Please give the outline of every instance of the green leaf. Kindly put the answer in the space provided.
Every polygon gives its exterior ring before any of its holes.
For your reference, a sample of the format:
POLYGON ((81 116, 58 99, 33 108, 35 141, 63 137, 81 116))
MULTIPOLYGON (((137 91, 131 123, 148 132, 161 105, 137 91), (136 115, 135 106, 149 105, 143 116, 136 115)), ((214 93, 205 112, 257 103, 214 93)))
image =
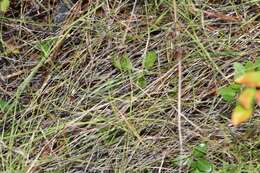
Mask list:
POLYGON ((119 58, 118 56, 114 56, 112 59, 112 63, 114 67, 116 67, 118 70, 127 72, 132 71, 133 67, 129 57, 125 54, 123 57, 119 58))
POLYGON ((4 13, 7 12, 10 5, 10 1, 8 0, 0 0, 0 11, 4 13))
POLYGON ((126 55, 125 55, 121 58, 120 62, 122 71, 128 71, 128 72, 132 70, 133 66, 132 68, 132 64, 129 57, 126 55))
POLYGON ((240 92, 241 88, 242 87, 238 84, 233 84, 235 83, 229 85, 229 87, 237 93, 240 92))
POLYGON ((122 70, 120 60, 117 56, 115 56, 112 58, 112 62, 113 66, 119 70, 122 70))
POLYGON ((43 56, 43 57, 47 58, 50 54, 56 40, 57 39, 50 38, 50 39, 42 41, 37 47, 38 47, 38 49, 42 52, 43 56))
POLYGON ((200 172, 207 173, 211 173, 213 170, 213 166, 208 160, 201 158, 199 160, 198 158, 195 162, 194 160, 194 165, 198 171, 199 170, 200 172))
POLYGON ((201 158, 205 156, 207 151, 207 145, 204 143, 202 143, 198 145, 193 149, 192 156, 196 158, 201 158))
POLYGON ((237 84, 233 84, 229 85, 230 86, 220 88, 218 92, 223 98, 225 101, 229 102, 233 100, 236 95, 240 90, 241 86, 237 84))
POLYGON ((238 62, 234 63, 234 70, 235 76, 234 74, 235 78, 235 79, 243 75, 243 73, 244 75, 246 71, 244 66, 240 63, 236 63, 238 62))
POLYGON ((142 88, 145 88, 147 86, 147 82, 144 75, 140 76, 137 80, 137 85, 142 88))
POLYGON ((147 53, 143 60, 143 67, 148 70, 152 68, 154 65, 156 61, 157 57, 157 55, 155 51, 151 51, 147 53))

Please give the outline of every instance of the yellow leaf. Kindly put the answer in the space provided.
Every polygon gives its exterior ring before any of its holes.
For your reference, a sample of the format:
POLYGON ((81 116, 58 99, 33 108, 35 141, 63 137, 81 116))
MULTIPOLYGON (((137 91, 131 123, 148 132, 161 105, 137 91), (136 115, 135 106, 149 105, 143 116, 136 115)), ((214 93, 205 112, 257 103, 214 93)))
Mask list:
POLYGON ((7 12, 8 9, 10 5, 10 1, 8 0, 0 0, 0 11, 5 12, 3 13, 7 12))
POLYGON ((247 109, 243 108, 240 104, 238 104, 233 111, 231 119, 232 124, 235 126, 241 125, 240 124, 245 122, 249 120, 252 115, 253 111, 253 108, 247 109))
POLYGON ((241 76, 236 79, 235 80, 236 83, 242 84, 248 87, 260 87, 260 71, 255 72, 255 71, 251 72, 248 72, 245 74, 241 76))
POLYGON ((239 103, 246 109, 248 109, 252 108, 253 105, 255 100, 256 90, 255 88, 245 88, 247 89, 243 90, 238 99, 239 103))

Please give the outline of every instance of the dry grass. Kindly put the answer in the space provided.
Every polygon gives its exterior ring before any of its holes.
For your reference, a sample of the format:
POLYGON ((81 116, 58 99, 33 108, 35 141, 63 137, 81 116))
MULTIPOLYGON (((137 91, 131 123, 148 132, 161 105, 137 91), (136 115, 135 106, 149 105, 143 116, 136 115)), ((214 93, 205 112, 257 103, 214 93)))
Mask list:
MULTIPOLYGON (((176 9, 171 1, 135 1, 108 1, 93 0, 76 3, 63 23, 53 24, 57 2, 26 1, 12 2, 11 8, 7 14, 0 16, 1 37, 0 70, 0 98, 12 102, 12 109, 1 114, 0 169, 6 172, 149 172, 177 172, 179 168, 171 163, 180 154, 178 122, 178 57, 182 58, 181 119, 181 130, 183 154, 189 154, 197 143, 208 143, 209 147, 207 157, 215 166, 215 172, 259 172, 259 148, 259 109, 251 121, 239 129, 229 127, 229 117, 233 105, 224 102, 216 93, 218 88, 232 81, 232 66, 234 62, 254 61, 259 55, 259 4, 258 0, 236 3, 230 0, 224 3, 197 1, 176 1, 176 9), (144 88, 137 87, 136 81, 141 71, 142 58, 148 50, 155 50, 158 55, 158 61, 148 77, 148 86, 144 88), (120 72, 111 65, 112 56, 121 56, 128 53, 136 69, 130 74, 120 72), (43 58, 36 45, 49 38, 55 39, 56 43, 47 59, 43 58), (14 46, 19 52, 11 51, 14 46), (3 45, 8 43, 9 47, 3 45)), ((182 172, 188 172, 187 168, 183 167, 182 172)))

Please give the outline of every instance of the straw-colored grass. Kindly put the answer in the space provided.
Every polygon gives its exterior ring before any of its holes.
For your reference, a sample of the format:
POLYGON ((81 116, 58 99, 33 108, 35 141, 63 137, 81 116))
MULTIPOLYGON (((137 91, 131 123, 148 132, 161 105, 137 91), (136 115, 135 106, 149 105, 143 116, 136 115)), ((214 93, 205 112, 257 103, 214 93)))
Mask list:
MULTIPOLYGON (((106 0, 78 1, 71 7, 67 17, 62 23, 53 23, 59 5, 58 1, 13 1, 8 12, 0 17, 0 87, 0 100, 9 101, 9 110, 0 112, 0 169, 4 172, 176 172, 181 169, 172 163, 180 154, 180 142, 183 155, 189 155, 197 144, 208 143, 207 158, 214 166, 214 172, 259 172, 259 140, 259 107, 251 120, 239 128, 230 127, 230 116, 234 103, 225 103, 217 93, 217 89, 233 81, 233 62, 253 61, 259 57, 259 0, 235 2, 202 1, 148 0, 136 1, 106 0), (158 57, 155 65, 146 76, 147 86, 143 88, 139 87, 136 81, 142 72, 142 61, 147 51, 156 51, 158 57), (135 69, 130 73, 121 72, 112 65, 112 58, 116 56, 120 57, 126 54, 129 56, 135 69), (54 39, 54 45, 47 57, 43 57, 37 46, 45 40, 54 39), (181 71, 178 71, 178 63, 181 58, 181 71), (11 51, 11 47, 17 48, 18 52, 11 51)), ((181 172, 189 172, 187 167, 182 165, 181 172)))

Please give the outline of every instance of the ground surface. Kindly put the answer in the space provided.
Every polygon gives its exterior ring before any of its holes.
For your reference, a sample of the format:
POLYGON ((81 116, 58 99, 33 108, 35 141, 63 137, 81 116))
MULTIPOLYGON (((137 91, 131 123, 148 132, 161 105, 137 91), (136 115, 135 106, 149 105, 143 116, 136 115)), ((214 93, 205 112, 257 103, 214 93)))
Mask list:
MULTIPOLYGON (((173 163, 180 154, 180 142, 182 143, 183 155, 189 155, 197 144, 205 143, 209 146, 205 156, 214 166, 214 172, 259 172, 260 153, 259 116, 259 107, 252 120, 239 128, 230 127, 230 116, 234 103, 226 103, 217 94, 217 89, 233 81, 233 62, 255 61, 259 54, 259 0, 237 1, 200 1, 142 0, 134 2, 134 0, 102 0, 77 1, 67 4, 52 0, 48 1, 12 1, 8 12, 0 15, 1 46, 0 59, 0 99, 9 103, 0 115, 1 128, 0 147, 0 170, 11 172, 150 172, 176 172, 181 168, 173 163), (145 75, 147 86, 139 87, 137 80, 143 72, 142 61, 148 51, 155 51, 157 55, 156 63, 145 75), (119 58, 128 55, 134 67, 131 72, 121 72, 112 65, 112 58, 119 58), (181 58, 181 102, 178 101, 178 86, 180 82, 178 75, 178 64, 181 58), (178 117, 178 103, 181 103, 181 123, 178 117)), ((182 166, 182 172, 190 172, 188 166, 182 166)))

